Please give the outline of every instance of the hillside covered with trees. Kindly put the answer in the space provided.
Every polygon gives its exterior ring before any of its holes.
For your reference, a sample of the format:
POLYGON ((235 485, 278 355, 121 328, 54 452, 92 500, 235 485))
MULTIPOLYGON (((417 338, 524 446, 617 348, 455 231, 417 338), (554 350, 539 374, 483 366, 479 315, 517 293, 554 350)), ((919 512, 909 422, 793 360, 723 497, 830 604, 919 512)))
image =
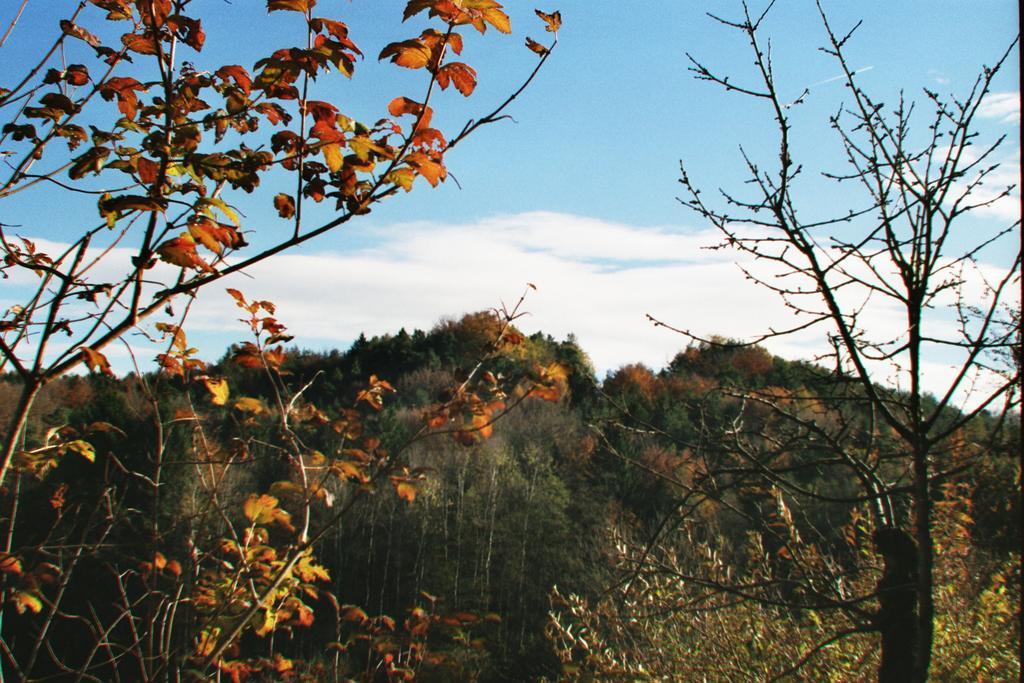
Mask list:
MULTIPOLYGON (((826 447, 794 433, 757 398, 815 395, 816 411, 864 420, 861 407, 846 412, 843 382, 825 369, 723 341, 684 348, 665 369, 626 365, 599 381, 576 343, 506 330, 499 355, 493 345, 502 323, 493 313, 477 313, 421 330, 358 340, 347 351, 309 352, 277 345, 270 368, 251 363, 251 347, 238 345, 203 373, 226 378, 230 396, 164 375, 67 377, 47 387, 33 415, 31 437, 62 444, 60 457, 38 458, 19 480, 23 524, 12 544, 23 566, 16 576, 26 610, 7 619, 6 634, 37 628, 31 602, 47 603, 56 577, 46 578, 47 555, 77 549, 79 566, 66 590, 72 605, 116 606, 122 594, 192 595, 172 618, 204 623, 203 597, 223 596, 224 570, 256 572, 255 548, 270 557, 301 525, 304 489, 314 488, 311 529, 343 507, 346 512, 321 540, 301 591, 286 595, 230 652, 227 671, 266 673, 274 661, 295 662, 295 674, 374 677, 393 662, 430 680, 554 680, 577 675, 658 679, 707 675, 712 681, 777 675, 809 652, 821 634, 858 626, 833 606, 799 607, 816 582, 830 582, 870 615, 885 567, 872 542, 869 502, 857 498, 855 482, 829 482, 817 464, 800 471, 798 486, 829 498, 806 506, 784 482, 744 470, 736 430, 786 441, 786 463, 793 470, 826 447), (559 378, 510 409, 476 432, 464 416, 447 415, 427 433, 421 429, 473 371, 507 387, 536 381, 545 367, 559 378), (284 402, 311 474, 315 459, 332 463, 332 474, 311 485, 281 445, 279 406, 284 402), (161 423, 163 489, 152 497, 154 425, 161 423), (401 474, 375 478, 372 459, 401 450, 401 474), (379 407, 354 399, 367 388, 369 367, 386 390, 379 407), (75 439, 90 444, 89 458, 79 457, 75 439)), ((1017 672, 1019 632, 1019 415, 992 430, 994 417, 981 415, 947 444, 954 467, 936 488, 940 632, 934 667, 941 678, 1010 678, 1017 672)), ((813 681, 825 670, 870 677, 878 651, 866 630, 817 653, 802 675, 813 681)), ((48 638, 67 661, 114 662, 101 653, 76 652, 76 622, 56 618, 48 638)))

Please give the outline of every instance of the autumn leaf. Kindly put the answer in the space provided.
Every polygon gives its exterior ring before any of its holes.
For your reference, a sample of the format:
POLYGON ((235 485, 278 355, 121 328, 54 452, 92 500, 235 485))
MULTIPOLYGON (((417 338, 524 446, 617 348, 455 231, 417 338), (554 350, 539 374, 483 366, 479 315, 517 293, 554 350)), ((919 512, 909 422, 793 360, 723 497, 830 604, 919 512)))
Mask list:
POLYGON ((234 227, 215 221, 207 216, 194 216, 189 219, 188 226, 189 235, 197 242, 218 255, 222 254, 224 248, 238 248, 246 245, 244 238, 234 227))
POLYGON ((211 396, 211 403, 222 406, 225 405, 229 396, 229 386, 227 381, 222 378, 212 378, 208 377, 203 379, 203 383, 211 396))
POLYGON ((279 193, 274 197, 273 204, 278 213, 281 218, 288 219, 294 216, 296 211, 295 200, 289 195, 285 193, 279 193))
POLYGON ((414 501, 417 494, 417 487, 411 482, 405 479, 392 477, 392 482, 398 497, 410 503, 414 501))
POLYGON ((256 415, 260 415, 269 412, 267 406, 261 399, 249 397, 243 397, 235 400, 233 407, 239 411, 256 415))
POLYGON ((99 372, 106 375, 113 376, 109 363, 105 355, 86 346, 82 346, 80 350, 85 364, 93 372, 99 372))
POLYGON ((401 96, 393 99, 388 106, 388 110, 391 115, 396 117, 408 114, 417 116, 424 111, 424 105, 407 97, 401 96))
POLYGON ((187 339, 185 334, 180 326, 163 322, 157 322, 154 327, 165 336, 172 335, 172 346, 179 351, 184 352, 187 348, 187 339))
POLYGON ((183 232, 179 237, 168 240, 157 247, 156 251, 160 259, 168 263, 185 268, 193 268, 207 272, 212 272, 213 268, 200 257, 196 250, 196 239, 188 232, 183 232))
POLYGON ((485 24, 489 24, 502 33, 511 34, 511 24, 508 15, 503 12, 501 4, 492 0, 463 0, 462 7, 479 13, 479 19, 471 23, 481 33, 485 32, 485 24))
POLYGON ((155 183, 157 179, 159 170, 159 164, 151 160, 144 157, 139 157, 136 163, 136 170, 142 183, 147 185, 155 183))
POLYGON ((242 92, 248 96, 250 92, 252 83, 252 79, 248 72, 242 67, 238 65, 226 65, 219 68, 214 75, 225 81, 232 80, 242 92))
POLYGON ((68 173, 69 177, 74 180, 80 180, 90 173, 99 173, 102 169, 106 160, 112 151, 109 147, 101 146, 91 148, 78 157, 74 159, 68 173))
POLYGON ((128 77, 111 77, 105 81, 99 89, 101 95, 105 100, 110 101, 116 97, 119 111, 131 120, 136 117, 138 105, 138 97, 134 91, 146 91, 146 87, 136 79, 128 77))
POLYGON ((543 45, 539 43, 528 37, 526 39, 526 46, 532 51, 541 56, 547 55, 549 53, 549 49, 543 45))
POLYGON ((316 4, 316 0, 267 0, 267 11, 269 12, 281 10, 301 12, 308 12, 316 4))
POLYGON ((202 657, 209 656, 214 650, 217 644, 218 637, 221 629, 217 628, 210 629, 201 631, 197 640, 195 652, 197 656, 202 657))
POLYGON ((167 25, 177 36, 180 40, 198 52, 202 50, 206 36, 199 19, 192 18, 179 14, 167 17, 167 25))
POLYGON ((465 96, 469 96, 476 87, 477 79, 476 71, 471 67, 466 64, 459 62, 451 62, 438 69, 436 76, 438 85, 445 90, 451 82, 457 90, 465 96))
POLYGON ((83 440, 73 440, 64 444, 63 448, 79 455, 90 462, 95 462, 95 457, 96 455, 94 447, 89 443, 83 440))
POLYGON ((407 192, 411 191, 416 175, 415 171, 408 167, 400 167, 392 170, 384 177, 384 181, 403 188, 407 192))
POLYGON ((347 605, 342 608, 342 611, 340 615, 344 621, 362 623, 369 620, 367 613, 362 609, 356 606, 347 605))
POLYGON ((230 223, 237 228, 241 227, 239 214, 228 204, 223 199, 206 197, 196 200, 194 206, 197 212, 201 213, 216 220, 215 209, 224 215, 230 223))
POLYGON ((427 66, 431 62, 432 52, 426 44, 420 39, 411 39, 389 44, 382 50, 378 58, 380 61, 390 57, 391 62, 406 68, 417 69, 427 66))
POLYGON ((18 614, 23 614, 26 612, 38 613, 42 611, 43 604, 40 598, 34 593, 24 591, 14 593, 11 599, 18 614))
POLYGON ((367 136, 359 135, 348 140, 348 146, 362 162, 370 159, 371 153, 379 157, 390 158, 393 156, 393 152, 387 147, 373 140, 367 136))
POLYGON ((0 573, 18 576, 22 574, 22 565, 19 558, 9 553, 0 551, 0 573))
POLYGON ((539 10, 535 10, 536 15, 546 23, 545 30, 553 33, 558 31, 562 23, 560 12, 558 11, 549 14, 539 10))
POLYGON ((122 213, 130 211, 155 212, 163 212, 166 208, 163 202, 150 197, 137 195, 124 195, 115 197, 106 197, 100 200, 100 209, 101 213, 122 213))
POLYGON ((436 187, 438 183, 444 180, 447 176, 447 171, 442 163, 434 158, 422 152, 415 152, 407 155, 405 159, 407 164, 414 169, 418 174, 426 179, 431 185, 436 187))
POLYGON ((530 396, 544 400, 554 402, 561 400, 568 390, 568 379, 569 369, 564 365, 556 362, 538 370, 536 383, 530 391, 530 396))
POLYGON ((59 24, 61 29, 64 34, 80 39, 87 43, 94 48, 102 44, 98 37, 81 27, 68 20, 61 20, 59 24))
POLYGON ((327 166, 333 172, 337 172, 342 168, 344 161, 341 145, 337 143, 325 144, 321 149, 327 166))
POLYGON ((364 467, 356 463, 348 461, 337 461, 331 469, 347 479, 354 480, 363 483, 369 482, 370 478, 364 467))
POLYGON ((253 524, 264 525, 276 523, 289 530, 294 530, 290 523, 291 515, 286 511, 278 507, 279 500, 273 496, 251 494, 243 505, 243 513, 253 524))
POLYGON ((311 556, 308 554, 300 558, 293 572, 304 582, 311 583, 315 581, 330 581, 330 576, 327 570, 323 567, 314 563, 311 556))

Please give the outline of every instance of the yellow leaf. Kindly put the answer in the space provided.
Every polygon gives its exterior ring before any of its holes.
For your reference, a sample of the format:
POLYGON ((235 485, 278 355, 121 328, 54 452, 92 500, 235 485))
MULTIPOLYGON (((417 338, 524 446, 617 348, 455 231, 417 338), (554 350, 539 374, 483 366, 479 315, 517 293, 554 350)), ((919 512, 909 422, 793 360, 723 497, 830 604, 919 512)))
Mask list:
POLYGON ((323 146, 321 149, 328 167, 332 172, 338 172, 342 167, 344 162, 340 144, 336 143, 332 143, 323 146))
POLYGON ((155 328, 165 335, 172 334, 172 343, 175 348, 180 351, 185 351, 187 348, 187 342, 185 334, 180 326, 157 321, 155 328))
POLYGON ((242 397, 234 401, 234 407, 238 410, 256 415, 267 413, 268 409, 266 405, 261 399, 249 397, 242 397))
POLYGON ((222 378, 206 378, 202 381, 209 392, 211 396, 211 402, 215 405, 225 405, 229 396, 229 386, 226 380, 222 378))
POLYGON ((267 524, 276 523, 289 530, 294 530, 290 522, 291 518, 290 513, 278 507, 278 500, 275 496, 251 494, 243 505, 243 512, 248 519, 255 524, 267 524))
POLYGON ((91 462, 95 462, 95 450, 91 444, 83 440, 73 440, 64 444, 64 448, 81 456, 91 462))
POLYGON ((196 646, 196 655, 200 657, 205 657, 211 654, 214 650, 217 644, 217 640, 220 633, 220 628, 213 628, 213 629, 201 631, 196 646))

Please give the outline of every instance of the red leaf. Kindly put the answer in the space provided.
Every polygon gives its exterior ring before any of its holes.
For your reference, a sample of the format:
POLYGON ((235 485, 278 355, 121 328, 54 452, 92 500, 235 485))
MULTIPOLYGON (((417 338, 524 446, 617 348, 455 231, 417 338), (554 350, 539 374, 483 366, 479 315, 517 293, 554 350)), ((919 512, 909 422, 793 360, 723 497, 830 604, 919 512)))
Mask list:
POLYGON ((116 97, 118 104, 118 109, 129 119, 134 119, 137 111, 138 98, 134 91, 144 91, 148 88, 134 78, 126 77, 111 77, 100 88, 100 94, 107 102, 116 97))
MULTIPOLYGON (((238 65, 227 65, 218 69, 214 75, 225 81, 232 80, 247 96, 250 92, 252 81, 251 77, 245 69, 238 65)), ((272 123, 277 123, 273 120, 272 123)))
POLYGON ((143 184, 149 185, 155 183, 157 179, 159 168, 159 164, 151 160, 144 157, 139 157, 137 163, 137 170, 139 177, 143 184))

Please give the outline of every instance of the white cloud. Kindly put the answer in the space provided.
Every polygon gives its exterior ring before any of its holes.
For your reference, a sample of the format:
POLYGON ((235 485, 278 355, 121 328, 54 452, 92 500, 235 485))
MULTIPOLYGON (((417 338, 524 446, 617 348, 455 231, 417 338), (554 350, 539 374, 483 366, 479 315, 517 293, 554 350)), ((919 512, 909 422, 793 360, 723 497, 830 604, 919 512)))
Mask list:
POLYGON ((1000 123, 1013 124, 1020 122, 1021 106, 1020 94, 1017 90, 1012 92, 993 92, 986 95, 982 100, 978 110, 978 115, 984 118, 998 119, 1000 123))
MULTIPOLYGON (((283 254, 207 288, 194 304, 186 326, 190 342, 208 359, 220 357, 228 340, 246 340, 246 329, 237 319, 243 315, 223 289, 234 286, 251 298, 271 300, 278 305, 278 316, 302 347, 345 348, 361 333, 369 335, 392 333, 401 328, 429 328, 442 317, 514 303, 529 281, 539 289, 530 292, 524 308, 531 314, 517 323, 526 332, 542 331, 561 339, 572 332, 590 355, 600 375, 623 364, 638 361, 659 369, 687 344, 687 338, 648 322, 645 313, 698 335, 749 338, 771 328, 784 329, 797 321, 777 296, 745 278, 736 264, 736 251, 705 249, 719 242, 719 234, 710 230, 696 231, 679 227, 638 227, 565 214, 537 212, 489 218, 468 224, 406 223, 373 230, 360 236, 371 246, 314 252, 283 254)), ((905 335, 906 321, 898 308, 877 295, 867 301, 842 295, 841 304, 848 310, 863 306, 858 322, 873 336, 895 339, 905 335)), ((824 351, 825 327, 819 327, 767 343, 769 350, 789 358, 811 358, 824 351)), ((935 359, 925 383, 936 392, 951 374, 941 368, 950 358, 935 359)), ((950 310, 939 313, 940 334, 955 331, 950 310)), ((879 367, 879 377, 898 383, 898 369, 879 367)), ((111 360, 123 370, 129 367, 120 350, 111 349, 111 360)), ((743 265, 765 278, 772 274, 747 260, 743 265)), ((967 296, 979 296, 985 288, 970 285, 967 296)), ((113 260, 127 264, 128 253, 115 252, 113 260)), ((137 354, 141 360, 154 356, 151 346, 137 354)), ((117 264, 108 264, 112 272, 94 275, 112 277, 117 264)), ((981 272, 965 276, 973 282, 981 272)))

